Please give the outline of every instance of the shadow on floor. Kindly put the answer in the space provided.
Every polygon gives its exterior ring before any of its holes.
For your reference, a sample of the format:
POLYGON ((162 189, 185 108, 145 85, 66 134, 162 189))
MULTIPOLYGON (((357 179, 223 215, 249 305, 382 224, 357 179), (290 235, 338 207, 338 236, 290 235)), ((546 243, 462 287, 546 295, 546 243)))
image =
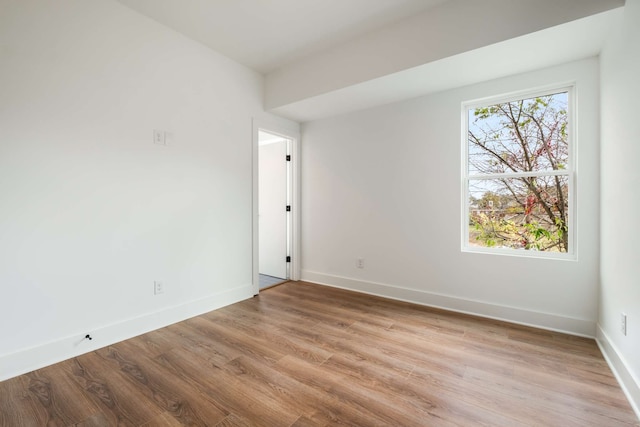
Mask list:
POLYGON ((262 290, 275 285, 280 284, 287 281, 287 279, 270 276, 268 275, 260 274, 259 277, 259 289, 262 290))

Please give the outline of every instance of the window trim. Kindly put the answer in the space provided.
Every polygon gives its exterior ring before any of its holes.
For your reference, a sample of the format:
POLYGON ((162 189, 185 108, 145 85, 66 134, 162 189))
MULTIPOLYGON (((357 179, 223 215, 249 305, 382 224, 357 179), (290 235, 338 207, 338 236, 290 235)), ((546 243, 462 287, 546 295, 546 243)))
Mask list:
POLYGON ((578 260, 577 239, 577 199, 576 195, 577 179, 577 142, 578 138, 576 82, 565 83, 550 85, 462 102, 461 109, 461 141, 462 145, 461 156, 461 252, 466 253, 492 254, 521 257, 566 260, 578 260), (568 253, 549 252, 519 249, 471 246, 469 242, 469 183, 471 179, 512 178, 526 176, 559 176, 568 176, 568 201, 569 211, 567 220, 568 224, 568 233, 569 249, 568 253), (553 94, 567 91, 568 149, 568 164, 566 169, 540 172, 527 172, 496 174, 470 175, 468 167, 469 151, 468 142, 469 120, 469 111, 476 108, 553 94))

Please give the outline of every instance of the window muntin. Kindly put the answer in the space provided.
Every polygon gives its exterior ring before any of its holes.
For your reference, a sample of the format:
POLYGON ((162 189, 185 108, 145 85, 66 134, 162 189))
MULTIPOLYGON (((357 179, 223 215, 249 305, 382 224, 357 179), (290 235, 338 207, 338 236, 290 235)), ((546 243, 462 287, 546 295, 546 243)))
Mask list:
POLYGON ((575 254, 573 240, 573 164, 571 155, 573 150, 572 125, 572 87, 503 99, 496 99, 480 103, 468 103, 464 107, 465 120, 463 180, 464 184, 463 223, 463 250, 559 257, 566 257, 575 254))

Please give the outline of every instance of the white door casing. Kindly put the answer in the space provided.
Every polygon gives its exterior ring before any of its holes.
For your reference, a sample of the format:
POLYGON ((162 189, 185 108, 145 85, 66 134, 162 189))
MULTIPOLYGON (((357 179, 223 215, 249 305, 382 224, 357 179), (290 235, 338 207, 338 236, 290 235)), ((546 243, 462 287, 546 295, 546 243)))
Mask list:
POLYGON ((261 131, 279 136, 290 141, 290 151, 291 159, 288 163, 290 172, 289 181, 290 186, 289 203, 291 207, 289 214, 289 252, 290 260, 288 264, 289 280, 295 281, 300 280, 301 265, 300 260, 300 165, 300 135, 299 128, 283 124, 277 120, 253 118, 252 159, 253 182, 252 187, 252 236, 252 286, 254 295, 258 295, 259 291, 259 208, 259 135, 261 131))

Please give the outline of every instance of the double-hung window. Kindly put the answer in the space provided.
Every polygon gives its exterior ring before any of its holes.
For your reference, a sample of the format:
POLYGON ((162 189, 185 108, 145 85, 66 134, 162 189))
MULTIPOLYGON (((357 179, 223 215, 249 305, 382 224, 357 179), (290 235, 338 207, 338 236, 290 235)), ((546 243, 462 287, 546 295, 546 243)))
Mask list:
POLYGON ((554 89, 463 104, 465 128, 463 139, 463 250, 472 251, 520 254, 566 258, 575 254, 573 237, 575 232, 574 174, 575 128, 573 124, 573 87, 563 87, 554 89))

